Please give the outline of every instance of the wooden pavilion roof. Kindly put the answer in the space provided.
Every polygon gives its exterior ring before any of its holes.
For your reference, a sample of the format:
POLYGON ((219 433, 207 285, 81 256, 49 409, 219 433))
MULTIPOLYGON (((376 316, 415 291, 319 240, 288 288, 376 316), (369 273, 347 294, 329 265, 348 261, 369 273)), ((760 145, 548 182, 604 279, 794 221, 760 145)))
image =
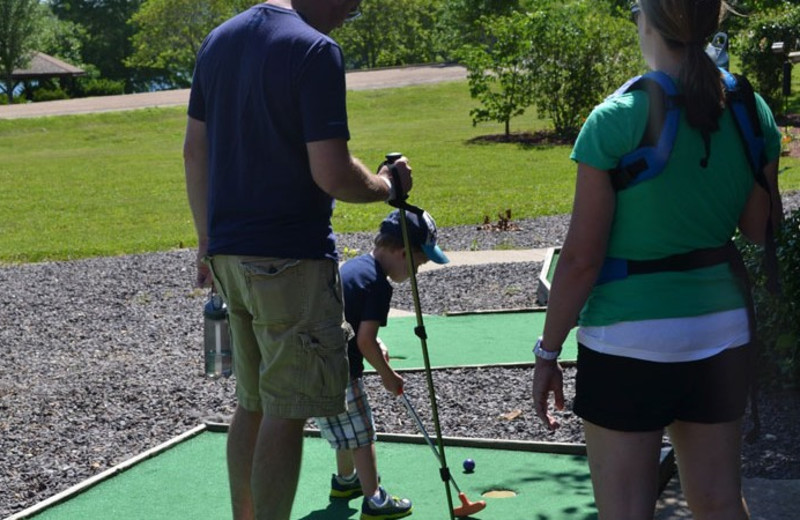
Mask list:
POLYGON ((28 66, 23 69, 16 69, 13 71, 12 78, 17 81, 22 81, 52 77, 62 77, 79 76, 85 74, 85 71, 56 58, 37 51, 33 56, 28 66))

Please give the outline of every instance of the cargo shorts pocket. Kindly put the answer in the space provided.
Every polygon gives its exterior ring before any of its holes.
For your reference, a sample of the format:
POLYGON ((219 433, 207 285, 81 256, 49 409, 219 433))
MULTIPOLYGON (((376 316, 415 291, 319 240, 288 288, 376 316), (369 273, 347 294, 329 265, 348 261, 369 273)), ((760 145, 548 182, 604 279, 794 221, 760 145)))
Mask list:
POLYGON ((299 333, 301 358, 301 373, 297 374, 297 380, 302 393, 309 397, 336 397, 344 394, 347 385, 349 381, 349 370, 347 354, 348 329, 352 333, 346 323, 336 323, 310 331, 299 333))
POLYGON ((243 262, 242 266, 247 282, 250 299, 254 306, 252 312, 255 323, 290 323, 298 320, 305 314, 307 305, 307 292, 303 284, 303 275, 299 260, 287 259, 266 259, 262 260, 243 262))

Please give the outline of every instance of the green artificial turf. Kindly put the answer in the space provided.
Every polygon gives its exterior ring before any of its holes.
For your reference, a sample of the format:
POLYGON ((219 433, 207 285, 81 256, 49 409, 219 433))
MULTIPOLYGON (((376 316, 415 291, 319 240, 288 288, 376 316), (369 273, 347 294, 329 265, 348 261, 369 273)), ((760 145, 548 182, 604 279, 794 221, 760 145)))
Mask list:
MULTIPOLYGON (((226 434, 205 432, 133 467, 33 516, 37 520, 81 520, 107 518, 117 520, 214 520, 231 517, 225 458, 226 434)), ((517 449, 451 447, 444 449, 448 465, 458 485, 470 501, 486 500, 487 508, 470 518, 478 520, 587 520, 596 518, 589 472, 584 456, 529 452, 517 449), (516 496, 509 498, 482 498, 483 493, 494 490, 512 491, 516 496), (467 474, 460 468, 467 457, 476 460, 475 472, 467 474)), ((414 502, 414 518, 430 520, 449 518, 446 490, 439 476, 440 465, 428 445, 393 442, 378 442, 376 446, 379 471, 384 485, 390 493, 409 498, 414 502)), ((342 520, 359 518, 361 499, 331 502, 328 498, 331 474, 335 469, 334 454, 327 442, 317 438, 306 438, 304 446, 303 463, 291 520, 342 520)), ((452 497, 455 506, 461 505, 453 490, 452 497)))
MULTIPOLYGON (((542 333, 545 315, 544 311, 525 312, 469 314, 456 316, 423 315, 423 322, 427 336, 426 342, 431 366, 435 368, 460 366, 532 363, 535 359, 531 351, 536 340, 542 333)), ((417 323, 415 316, 389 318, 387 325, 379 330, 379 336, 389 348, 392 367, 396 369, 417 369, 424 368, 421 340, 414 334, 417 323)), ((561 357, 562 361, 575 361, 577 357, 577 346, 574 328, 565 342, 561 357)))

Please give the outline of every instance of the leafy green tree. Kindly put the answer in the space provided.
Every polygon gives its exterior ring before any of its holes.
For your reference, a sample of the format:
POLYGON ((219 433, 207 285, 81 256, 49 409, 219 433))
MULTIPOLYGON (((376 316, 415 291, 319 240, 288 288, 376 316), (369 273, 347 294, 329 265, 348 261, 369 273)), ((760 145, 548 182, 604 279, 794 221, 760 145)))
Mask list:
POLYGON ((83 29, 80 31, 82 63, 96 66, 102 76, 107 79, 125 82, 127 92, 146 90, 152 81, 152 71, 130 70, 125 64, 125 59, 133 53, 131 38, 135 29, 127 22, 139 8, 144 0, 48 0, 54 13, 59 19, 71 22, 83 29))
POLYGON ((528 63, 531 53, 531 39, 528 33, 530 25, 527 15, 519 13, 513 13, 507 16, 481 18, 480 29, 488 38, 491 43, 487 45, 466 45, 459 55, 468 72, 468 79, 471 97, 480 101, 483 106, 470 110, 473 126, 480 122, 495 121, 505 124, 505 136, 510 136, 510 120, 514 117, 522 115, 532 102, 533 86, 530 68, 528 63))
POLYGON ((439 45, 436 27, 439 12, 446 0, 371 0, 361 4, 362 16, 357 20, 347 23, 332 32, 331 36, 343 47, 348 69, 370 68, 432 62, 439 58, 439 45))
POLYGON ((565 137, 575 136, 592 108, 631 76, 642 71, 644 65, 639 52, 636 29, 626 19, 605 9, 597 9, 596 0, 570 0, 563 2, 553 2, 531 13, 529 33, 532 41, 530 63, 534 84, 535 103, 539 114, 551 116, 557 133, 565 137))
POLYGON ((190 86, 196 56, 201 44, 209 31, 251 3, 232 0, 145 0, 138 11, 134 13, 130 21, 135 31, 132 37, 133 53, 124 61, 127 66, 153 69, 164 71, 166 83, 180 87, 190 86))
POLYGON ((13 103, 13 94, 16 84, 13 79, 13 70, 27 65, 39 42, 38 37, 38 31, 44 11, 38 0, 0 0, 0 65, 8 104, 13 103))
POLYGON ((85 39, 85 29, 81 26, 72 22, 59 19, 49 8, 45 10, 40 29, 40 37, 39 50, 44 53, 58 58, 76 66, 83 66, 81 42, 85 39))
MULTIPOLYGON (((461 48, 466 45, 478 45, 486 43, 486 36, 481 19, 485 17, 505 16, 523 10, 519 0, 450 0, 445 2, 438 20, 438 29, 440 36, 440 45, 444 53, 448 56, 457 56, 461 48)), ((526 0, 531 3, 536 2, 541 3, 546 0, 526 0)))

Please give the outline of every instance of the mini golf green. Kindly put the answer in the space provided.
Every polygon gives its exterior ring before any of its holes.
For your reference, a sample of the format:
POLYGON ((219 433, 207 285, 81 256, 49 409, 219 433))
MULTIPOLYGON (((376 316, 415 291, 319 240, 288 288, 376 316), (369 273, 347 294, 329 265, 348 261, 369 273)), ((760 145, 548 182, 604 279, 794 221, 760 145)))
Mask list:
MULTIPOLYGON (((57 504, 16 517, 43 520, 80 520, 106 518, 118 520, 189 520, 230 518, 230 508, 225 461, 226 433, 203 431, 174 444, 127 469, 78 492, 65 493, 57 504)), ((588 520, 596 517, 588 468, 580 446, 566 446, 567 453, 545 453, 529 451, 543 446, 530 443, 495 443, 487 441, 472 441, 480 446, 449 446, 444 450, 448 465, 461 489, 471 501, 486 500, 488 507, 472 518, 483 520, 548 519, 557 520, 588 520), (462 461, 467 458, 475 459, 475 472, 468 474, 462 470, 462 461), (484 497, 486 493, 507 498, 484 497)), ((404 436, 397 441, 379 441, 377 445, 378 465, 384 485, 390 493, 414 500, 414 519, 449 519, 445 488, 439 477, 439 465, 428 445, 415 436, 404 436)), ((331 520, 358 519, 360 512, 360 499, 330 502, 327 496, 334 464, 334 454, 326 441, 310 437, 305 439, 303 465, 292 516, 292 520, 331 520)), ((453 492, 454 505, 459 505, 458 496, 453 492)))
MULTIPOLYGON (((423 316, 430 362, 432 368, 485 365, 503 365, 533 363, 534 357, 531 351, 537 337, 541 335, 544 326, 545 312, 541 311, 481 313, 445 316, 434 315, 423 316)), ((424 365, 420 339, 414 334, 417 323, 415 316, 389 318, 387 325, 379 330, 379 336, 388 345, 392 366, 396 369, 423 369, 424 365)), ((565 342, 561 360, 574 361, 577 357, 577 344, 574 328, 565 342)))

